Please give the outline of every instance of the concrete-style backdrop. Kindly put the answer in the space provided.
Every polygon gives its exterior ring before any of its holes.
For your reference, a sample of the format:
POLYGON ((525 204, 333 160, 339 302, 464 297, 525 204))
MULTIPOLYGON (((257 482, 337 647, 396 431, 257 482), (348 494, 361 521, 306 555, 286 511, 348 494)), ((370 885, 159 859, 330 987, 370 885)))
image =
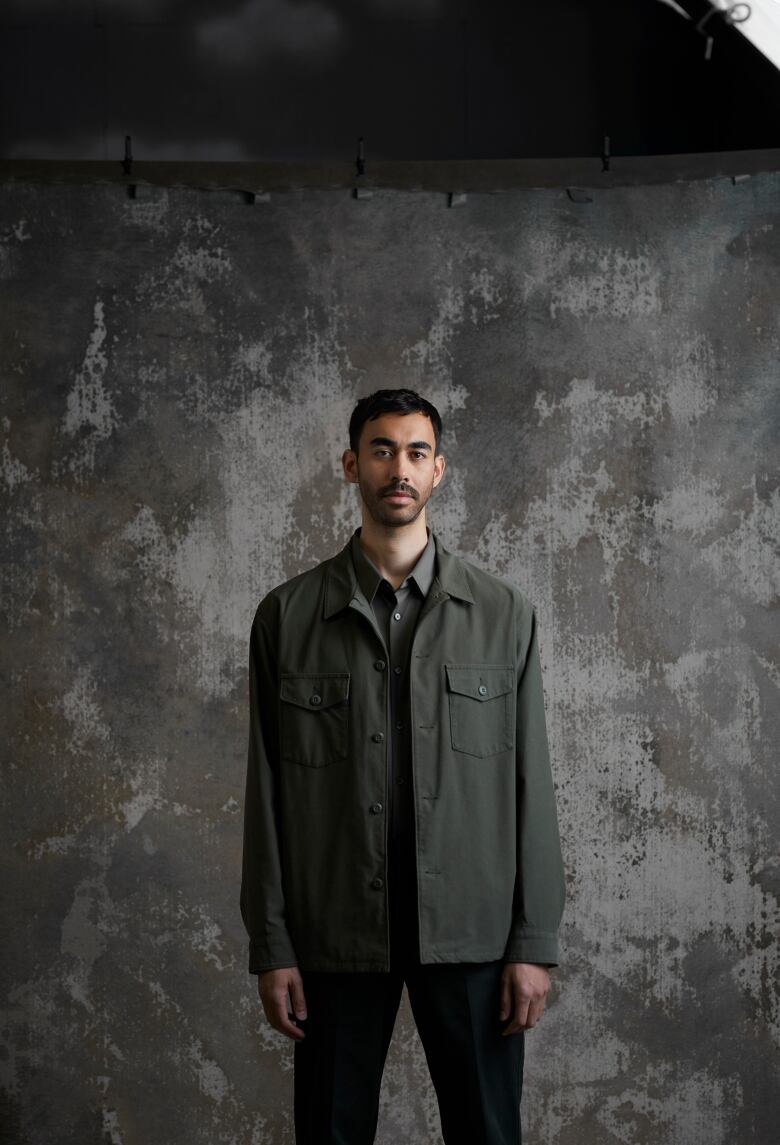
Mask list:
MULTIPOLYGON (((777 436, 779 173, 739 182, 723 179, 596 192, 583 204, 554 189, 473 195, 451 210, 443 194, 386 190, 357 201, 345 190, 291 191, 248 206, 239 194, 159 189, 133 201, 120 186, 0 186, 3 558, 2 566, 4 763, 2 1140, 19 1145, 291 1145, 292 1043, 269 1028, 249 976, 238 901, 246 737, 248 629, 258 599, 272 586, 337 551, 359 520, 355 493, 339 471, 348 417, 357 397, 379 386, 413 385, 442 410, 448 468, 429 517, 450 548, 519 584, 538 608, 551 746, 569 885, 562 954, 546 1016, 528 1038, 522 1118, 528 1145, 769 1145, 776 1133, 778 1029, 777 689, 777 436)), ((378 1145, 432 1145, 440 1140, 437 1105, 405 998, 384 1078, 378 1145)))

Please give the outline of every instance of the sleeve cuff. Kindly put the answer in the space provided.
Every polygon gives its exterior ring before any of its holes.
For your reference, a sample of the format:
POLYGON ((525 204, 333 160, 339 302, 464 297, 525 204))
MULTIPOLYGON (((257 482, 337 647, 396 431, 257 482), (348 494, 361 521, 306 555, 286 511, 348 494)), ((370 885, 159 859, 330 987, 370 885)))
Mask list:
POLYGON ((258 974, 266 970, 291 967, 298 965, 297 957, 291 946, 287 949, 276 948, 271 951, 267 944, 250 942, 248 973, 253 974, 258 974))
POLYGON ((524 962, 558 966, 560 961, 560 951, 557 935, 551 934, 540 934, 533 936, 520 936, 512 938, 507 944, 504 955, 504 961, 513 962, 524 962))

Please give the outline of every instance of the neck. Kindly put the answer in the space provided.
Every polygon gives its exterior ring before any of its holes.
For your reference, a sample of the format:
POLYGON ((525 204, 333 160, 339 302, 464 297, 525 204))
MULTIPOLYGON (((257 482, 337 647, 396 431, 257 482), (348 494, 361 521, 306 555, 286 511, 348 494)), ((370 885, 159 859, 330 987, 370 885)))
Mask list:
POLYGON ((376 522, 364 512, 358 541, 378 570, 395 589, 400 585, 416 563, 428 542, 425 510, 416 519, 407 526, 395 527, 384 526, 376 522))

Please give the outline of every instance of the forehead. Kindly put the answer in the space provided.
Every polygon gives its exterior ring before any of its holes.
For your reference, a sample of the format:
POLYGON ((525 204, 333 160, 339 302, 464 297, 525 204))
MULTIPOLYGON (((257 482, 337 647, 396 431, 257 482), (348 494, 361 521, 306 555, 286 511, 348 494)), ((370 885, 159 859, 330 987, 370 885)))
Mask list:
POLYGON ((361 435, 361 442, 369 442, 376 437, 386 437, 403 444, 412 441, 427 441, 433 450, 434 444, 434 433, 431 421, 427 416, 419 412, 404 414, 390 412, 368 421, 364 424, 361 435))

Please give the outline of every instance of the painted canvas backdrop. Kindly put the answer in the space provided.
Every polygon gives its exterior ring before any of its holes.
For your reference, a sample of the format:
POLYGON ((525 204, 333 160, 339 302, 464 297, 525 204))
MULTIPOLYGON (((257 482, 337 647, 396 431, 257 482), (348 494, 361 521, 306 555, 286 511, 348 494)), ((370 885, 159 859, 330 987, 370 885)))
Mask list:
MULTIPOLYGON (((726 179, 599 192, 581 204, 554 190, 472 195, 456 209, 440 194, 383 190, 360 202, 344 191, 290 191, 249 207, 238 194, 158 189, 132 201, 120 187, 0 186, 3 557, 2 565, 4 762, 3 1139, 14 1143, 144 1145, 292 1142, 292 1044, 268 1027, 249 976, 238 899, 246 738, 248 627, 261 594, 339 549, 359 520, 356 490, 340 474, 348 418, 357 397, 383 385, 419 387, 442 411, 447 472, 430 505, 430 522, 452 549, 520 585, 538 609, 549 729, 569 887, 562 954, 545 1018, 528 1037, 522 1119, 529 1145, 720 1145, 773 1140, 778 1040, 777 633, 778 174, 734 184, 726 179)), ((436 1098, 405 997, 384 1076, 378 1143, 440 1141, 436 1098)))

